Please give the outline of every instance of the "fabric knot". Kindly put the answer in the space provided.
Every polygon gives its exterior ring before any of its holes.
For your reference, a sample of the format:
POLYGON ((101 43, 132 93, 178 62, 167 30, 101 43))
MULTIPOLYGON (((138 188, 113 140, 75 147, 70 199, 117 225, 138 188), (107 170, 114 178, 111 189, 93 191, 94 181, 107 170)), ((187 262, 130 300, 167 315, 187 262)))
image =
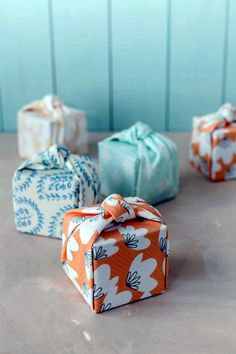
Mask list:
POLYGON ((219 108, 219 109, 216 114, 219 119, 224 119, 229 122, 236 120, 236 109, 232 104, 228 103, 227 103, 223 105, 219 108))
POLYGON ((134 208, 123 198, 118 194, 113 194, 108 197, 104 200, 102 204, 102 208, 111 216, 114 221, 119 222, 134 219, 136 216, 134 208))
MULTIPOLYGON (((32 170, 49 171, 42 177, 49 178, 52 176, 62 176, 62 179, 73 178, 73 186, 75 184, 73 195, 76 199, 74 204, 79 206, 90 205, 98 202, 100 191, 100 185, 98 175, 98 169, 97 162, 88 156, 82 156, 71 154, 69 150, 63 146, 53 145, 50 148, 43 152, 36 154, 30 159, 25 161, 16 171, 24 172, 24 170, 32 170)), ((60 204, 64 198, 59 196, 60 204)), ((44 174, 40 173, 41 177, 44 174)))
POLYGON ((68 149, 63 146, 59 146, 55 144, 48 149, 43 152, 34 155, 31 159, 26 161, 20 166, 18 170, 22 170, 26 168, 29 169, 41 170, 58 169, 62 169, 66 167, 66 164, 69 158, 70 152, 68 149))
POLYGON ((133 125, 130 129, 130 134, 132 138, 133 141, 143 140, 153 132, 151 128, 147 125, 141 122, 137 122, 137 123, 133 125))
POLYGON ((42 100, 36 101, 33 102, 23 107, 22 110, 24 112, 33 112, 42 117, 49 117, 55 121, 64 121, 64 107, 62 102, 59 97, 51 95, 46 95, 42 100))
POLYGON ((49 117, 50 115, 55 122, 59 122, 62 125, 64 125, 64 113, 62 101, 59 98, 59 97, 51 95, 48 95, 44 97, 42 102, 44 107, 44 110, 49 117))
POLYGON ((46 108, 49 112, 49 113, 53 113, 54 111, 55 110, 59 108, 62 109, 63 105, 62 102, 59 97, 51 95, 48 95, 43 98, 43 102, 46 108))
MULTIPOLYGON (((77 231, 77 237, 79 237, 84 247, 84 253, 91 249, 92 246, 102 232, 115 223, 122 223, 128 220, 139 218, 145 219, 163 224, 165 223, 159 211, 148 204, 143 199, 136 197, 132 197, 124 198, 118 194, 112 194, 104 200, 102 204, 88 207, 71 210, 65 214, 65 218, 69 217, 71 220, 67 226, 67 234, 70 235, 77 231)), ((66 256, 67 250, 67 245, 69 238, 67 238, 63 245, 61 256, 61 260, 63 261, 68 257, 66 256)))
POLYGON ((225 128, 226 128, 234 122, 236 121, 236 108, 232 105, 229 103, 227 103, 223 105, 214 113, 213 113, 200 117, 199 123, 199 127, 202 132, 206 131, 210 133, 211 133, 218 129, 225 128))
MULTIPOLYGON (((119 170, 117 166, 114 166, 114 173, 121 177, 130 178, 135 173, 134 194, 142 196, 153 204, 155 204, 166 198, 174 197, 178 190, 179 179, 178 154, 176 145, 168 138, 154 131, 147 125, 141 122, 137 122, 136 124, 127 129, 113 135, 105 139, 99 146, 99 151, 101 145, 101 154, 104 149, 108 149, 109 145, 105 146, 106 143, 111 144, 111 150, 115 152, 115 148, 119 149, 116 156, 123 156, 124 164, 119 170), (168 182, 164 188, 160 187, 161 193, 151 190, 151 185, 155 184, 164 182, 165 177, 168 182), (135 166, 129 176, 124 172, 125 164, 127 158, 127 165, 132 160, 135 166)), ((105 173, 101 172, 104 182, 104 193, 112 191, 109 186, 114 186, 114 190, 121 194, 123 193, 127 195, 127 189, 125 183, 118 184, 113 176, 104 177, 105 173)), ((106 166, 106 161, 102 165, 106 166)))
POLYGON ((112 137, 107 138, 107 140, 115 140, 125 142, 136 146, 140 143, 146 143, 146 140, 153 135, 153 130, 147 125, 141 122, 138 122, 132 126, 128 129, 122 131, 111 136, 112 137))

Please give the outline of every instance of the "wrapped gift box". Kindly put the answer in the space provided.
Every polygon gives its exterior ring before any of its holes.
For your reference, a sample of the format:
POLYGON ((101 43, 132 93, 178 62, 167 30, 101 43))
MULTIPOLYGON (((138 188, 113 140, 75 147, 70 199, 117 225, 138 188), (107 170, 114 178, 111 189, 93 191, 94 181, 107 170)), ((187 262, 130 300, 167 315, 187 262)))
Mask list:
POLYGON ((236 108, 229 104, 224 104, 217 112, 203 116, 193 118, 193 129, 190 148, 190 163, 200 172, 213 181, 219 181, 232 179, 236 178, 236 108))
POLYGON ((118 193, 124 196, 138 196, 153 204, 175 197, 178 191, 179 179, 178 154, 175 144, 169 139, 162 135, 152 131, 150 127, 140 122, 130 128, 119 133, 115 134, 99 143, 99 164, 101 180, 101 193, 106 196, 112 193, 118 193))
POLYGON ((29 160, 25 161, 15 172, 13 178, 13 201, 15 220, 17 230, 27 233, 59 238, 62 236, 62 224, 64 213, 69 210, 75 208, 93 204, 98 202, 99 192, 99 184, 97 170, 97 164, 90 157, 70 154, 69 150, 61 146, 53 145, 49 149, 42 153, 37 154, 29 160))
POLYGON ((23 107, 18 113, 18 136, 19 156, 25 159, 31 158, 34 154, 45 150, 54 144, 65 145, 72 153, 87 154, 88 147, 87 124, 86 113, 66 106, 55 96, 48 95, 41 101, 36 101, 23 107))
POLYGON ((103 204, 92 207, 72 210, 66 213, 64 218, 61 260, 66 273, 75 286, 83 296, 93 311, 100 312, 135 301, 159 294, 165 291, 167 287, 168 265, 168 238, 167 227, 159 212, 139 198, 123 198, 119 195, 113 194, 104 200, 103 204))

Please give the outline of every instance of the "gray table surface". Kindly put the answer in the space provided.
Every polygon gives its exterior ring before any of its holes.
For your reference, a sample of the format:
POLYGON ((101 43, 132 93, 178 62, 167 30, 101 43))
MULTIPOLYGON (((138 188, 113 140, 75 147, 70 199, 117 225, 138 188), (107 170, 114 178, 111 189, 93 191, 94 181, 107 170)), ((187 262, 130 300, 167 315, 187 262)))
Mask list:
MULTIPOLYGON (((129 354, 158 353, 192 354, 197 353, 236 353, 236 234, 235 230, 236 214, 236 181, 217 183, 210 182, 190 168, 188 162, 188 134, 169 134, 178 145, 181 157, 181 183, 179 195, 176 199, 159 205, 158 208, 165 218, 169 226, 171 252, 170 263, 169 291, 164 294, 97 315, 93 313, 72 284, 66 277, 60 265, 61 241, 39 237, 31 237, 16 232, 13 219, 11 193, 11 177, 19 162, 17 151, 16 136, 12 134, 0 135, 0 334, 0 353, 23 354, 51 353, 94 353, 98 354, 115 353, 129 354)), ((96 155, 96 142, 105 134, 90 134, 90 152, 96 155)))

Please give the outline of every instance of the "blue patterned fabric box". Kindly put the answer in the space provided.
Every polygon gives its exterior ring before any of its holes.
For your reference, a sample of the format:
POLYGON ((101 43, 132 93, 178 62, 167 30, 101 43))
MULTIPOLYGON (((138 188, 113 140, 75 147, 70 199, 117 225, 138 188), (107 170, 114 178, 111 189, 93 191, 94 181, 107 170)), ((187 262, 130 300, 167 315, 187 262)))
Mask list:
POLYGON ((99 162, 101 186, 101 193, 106 196, 115 193, 125 196, 139 196, 151 204, 156 204, 165 200, 175 197, 178 191, 179 183, 179 170, 178 153, 175 143, 168 138, 158 133, 152 131, 150 127, 140 122, 127 129, 115 134, 99 143, 99 162))
POLYGON ((17 230, 27 233, 58 238, 61 238, 62 224, 64 213, 71 209, 94 204, 98 202, 99 194, 99 183, 96 162, 89 157, 74 155, 69 152, 66 148, 54 145, 44 152, 36 155, 31 159, 23 163, 15 172, 13 178, 13 201, 15 220, 17 230))

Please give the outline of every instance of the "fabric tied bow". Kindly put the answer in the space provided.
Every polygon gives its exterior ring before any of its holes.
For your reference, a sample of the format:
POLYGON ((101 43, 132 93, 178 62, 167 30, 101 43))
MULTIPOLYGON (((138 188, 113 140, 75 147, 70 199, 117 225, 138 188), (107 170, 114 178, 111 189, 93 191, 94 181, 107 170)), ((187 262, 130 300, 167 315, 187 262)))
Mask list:
POLYGON ((200 124, 203 131, 207 131, 212 132, 217 129, 221 128, 225 128, 230 125, 234 122, 236 122, 236 109, 232 104, 228 103, 226 103, 219 108, 217 112, 200 117, 196 117, 201 119, 200 120, 200 124))
POLYGON ((108 231, 109 229, 116 228, 117 223, 122 223, 128 220, 139 218, 147 219, 158 223, 165 224, 165 223, 157 209, 148 204, 143 200, 137 197, 132 197, 124 198, 117 194, 113 194, 106 198, 101 205, 88 208, 83 208, 71 210, 67 213, 68 216, 72 217, 66 233, 69 237, 64 242, 61 255, 62 262, 66 260, 67 244, 72 234, 77 237, 79 237, 84 247, 84 252, 90 250, 96 240, 103 231, 108 231))
MULTIPOLYGON (((144 187, 144 193, 141 195, 145 195, 144 181, 148 180, 147 179, 147 174, 151 175, 153 171, 157 171, 159 169, 163 166, 170 171, 172 163, 178 165, 178 155, 176 147, 174 143, 168 138, 158 133, 153 131, 149 126, 141 122, 138 122, 130 128, 122 131, 107 138, 107 141, 117 141, 129 144, 137 147, 138 157, 140 165, 138 172, 136 189, 140 194, 144 187)), ((177 186, 179 181, 176 181, 177 186)))
POLYGON ((62 102, 59 97, 51 95, 47 95, 40 101, 35 101, 30 104, 23 107, 23 112, 33 112, 43 118, 47 117, 51 119, 53 124, 52 126, 51 144, 57 144, 61 145, 64 141, 65 127, 65 118, 64 107, 62 102))

